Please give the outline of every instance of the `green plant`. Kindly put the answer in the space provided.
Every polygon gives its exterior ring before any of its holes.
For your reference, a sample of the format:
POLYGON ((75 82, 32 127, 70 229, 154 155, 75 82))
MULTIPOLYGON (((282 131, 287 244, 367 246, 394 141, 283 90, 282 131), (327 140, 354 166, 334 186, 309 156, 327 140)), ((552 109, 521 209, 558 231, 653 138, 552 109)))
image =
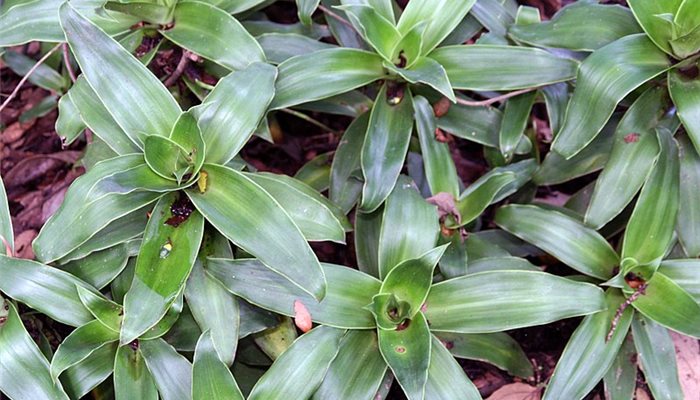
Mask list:
POLYGON ((486 361, 518 377, 532 377, 533 368, 519 344, 505 331, 583 316, 546 387, 546 399, 583 399, 603 379, 608 399, 630 399, 636 386, 637 356, 655 398, 682 398, 669 330, 700 338, 700 298, 695 271, 700 250, 697 190, 700 185, 697 108, 698 52, 697 1, 630 2, 631 9, 584 0, 562 8, 548 21, 541 21, 538 10, 508 0, 410 1, 404 8, 390 0, 296 0, 297 24, 272 23, 262 11, 271 0, 132 1, 74 0, 9 0, 0 5, 0 43, 4 64, 50 94, 19 118, 28 120, 59 108, 56 130, 66 146, 86 139, 85 173, 71 185, 59 210, 48 221, 32 245, 38 261, 16 259, 6 193, 0 190, 0 292, 0 391, 13 398, 81 398, 94 390, 94 397, 123 399, 384 398, 395 378, 408 399, 481 398, 455 357, 486 361), (294 177, 259 172, 239 154, 252 135, 279 142, 279 113, 287 113, 340 137, 327 115, 343 115, 351 119, 338 145, 310 160, 294 177), (352 230, 356 265, 321 264, 308 242, 329 241, 342 244, 352 230), (38 63, 11 45, 42 41, 38 63), (540 202, 551 190, 574 194, 562 207, 540 202), (465 180, 458 162, 468 149, 475 177, 465 180), (40 325, 47 322, 66 335, 51 341, 40 325), (582 275, 561 268, 546 253, 582 275), (164 53, 172 63, 161 72, 164 53))
MULTIPOLYGON (((209 258, 205 270, 213 277, 221 281, 228 290, 252 303, 280 314, 304 318, 304 314, 320 325, 297 339, 276 361, 251 391, 250 398, 273 399, 291 396, 297 398, 369 398, 376 392, 385 378, 388 366, 409 399, 480 398, 478 392, 452 357, 451 352, 458 357, 484 359, 521 376, 530 376, 533 370, 522 352, 503 331, 596 312, 604 307, 602 292, 585 283, 578 283, 538 271, 517 271, 497 262, 492 263, 491 269, 433 283, 434 271, 447 246, 434 247, 439 229, 436 207, 426 204, 408 178, 400 177, 376 223, 380 232, 378 237, 360 236, 369 252, 362 255, 373 265, 361 264, 361 271, 332 264, 322 264, 329 283, 326 296, 320 303, 274 274, 269 273, 259 261, 247 259, 232 260, 209 258), (412 215, 410 221, 404 220, 403 215, 412 215), (527 297, 527 307, 521 302, 527 297)), ((365 233, 358 225, 358 235, 365 233)))

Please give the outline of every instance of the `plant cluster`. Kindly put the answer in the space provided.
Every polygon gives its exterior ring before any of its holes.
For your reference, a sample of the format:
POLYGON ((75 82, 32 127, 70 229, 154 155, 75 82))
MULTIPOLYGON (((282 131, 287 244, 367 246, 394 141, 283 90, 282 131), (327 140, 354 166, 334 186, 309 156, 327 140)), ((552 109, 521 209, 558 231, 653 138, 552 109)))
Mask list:
POLYGON ((83 163, 87 171, 69 187, 62 204, 32 243, 37 262, 13 257, 13 236, 5 191, 0 189, 0 234, 5 242, 0 267, 0 391, 12 399, 79 399, 93 392, 98 399, 383 399, 395 380, 409 399, 481 399, 456 358, 484 360, 518 377, 532 377, 533 368, 519 344, 504 331, 583 316, 545 388, 544 399, 582 399, 603 380, 607 399, 632 399, 639 365, 655 398, 682 399, 670 330, 700 339, 700 85, 700 0, 629 0, 629 8, 582 0, 564 7, 546 22, 536 9, 508 0, 412 0, 403 6, 391 0, 296 0, 299 24, 269 22, 261 11, 274 0, 6 0, 0 8, 0 44, 5 65, 53 93, 31 111, 36 114, 58 107, 56 130, 66 145, 92 135, 83 163), (295 177, 258 171, 239 154, 253 135, 272 141, 276 114, 282 112, 309 120, 319 113, 352 117, 336 149, 309 162, 295 177), (489 171, 467 185, 460 178, 450 146, 456 139, 480 146, 489 171), (348 231, 353 233, 357 265, 321 263, 308 242, 329 241, 344 244, 348 231), (31 309, 71 329, 55 349, 39 329, 38 345, 23 324, 31 309), (586 184, 561 206, 538 201, 543 188, 584 177, 586 184), (149 67, 163 50, 183 55, 172 77, 159 79, 149 67), (546 253, 568 267, 555 275, 530 262, 546 253), (12 47, 32 41, 44 42, 41 64, 12 47), (197 73, 182 73, 194 59, 197 73), (541 132, 544 117, 552 135, 541 132))

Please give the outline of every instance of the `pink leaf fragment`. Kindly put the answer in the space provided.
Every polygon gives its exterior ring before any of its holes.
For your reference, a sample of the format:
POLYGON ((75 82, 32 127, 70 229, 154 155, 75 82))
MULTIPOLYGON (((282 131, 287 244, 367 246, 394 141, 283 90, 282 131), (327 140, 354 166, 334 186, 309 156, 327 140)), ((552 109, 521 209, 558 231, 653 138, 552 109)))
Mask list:
POLYGON ((308 310, 304 304, 298 300, 294 300, 294 309, 295 317, 294 315, 295 324, 303 333, 308 332, 312 327, 312 323, 311 316, 308 310))

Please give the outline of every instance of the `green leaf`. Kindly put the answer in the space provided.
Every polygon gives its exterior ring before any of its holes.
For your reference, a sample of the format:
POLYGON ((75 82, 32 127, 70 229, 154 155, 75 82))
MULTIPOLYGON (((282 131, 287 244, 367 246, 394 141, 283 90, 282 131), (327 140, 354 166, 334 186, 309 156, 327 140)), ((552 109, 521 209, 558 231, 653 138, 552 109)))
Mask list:
POLYGON ((331 201, 338 205, 346 213, 350 211, 361 194, 363 184, 360 170, 361 166, 361 151, 367 130, 370 113, 364 113, 355 119, 348 127, 342 137, 333 157, 331 168, 329 195, 331 201))
POLYGON ((522 138, 529 120, 530 115, 537 92, 533 91, 510 98, 506 103, 499 133, 499 148, 503 156, 506 160, 510 160, 515 150, 522 138))
POLYGON ((318 260, 303 237, 301 232, 281 206, 263 189, 240 172, 221 166, 206 164, 203 171, 207 173, 205 193, 196 189, 188 191, 188 195, 198 209, 208 221, 230 240, 247 252, 255 256, 269 268, 288 279, 297 286, 317 299, 323 299, 326 282, 318 260))
POLYGON ((679 260, 666 260, 662 261, 657 271, 669 278, 676 284, 693 297, 700 303, 700 280, 697 279, 697 274, 700 268, 700 261, 696 259, 683 259, 679 260))
POLYGON ((112 375, 114 368, 114 361, 118 345, 116 342, 102 347, 91 354, 81 362, 73 366, 64 372, 60 378, 69 397, 77 399, 82 398, 112 375))
POLYGON ((8 203, 7 195, 5 190, 4 183, 0 175, 0 242, 4 240, 3 246, 0 246, 0 255, 6 255, 6 251, 4 243, 6 242, 9 247, 10 251, 14 252, 14 237, 12 223, 8 203))
POLYGON ((379 277, 383 279, 396 266, 407 260, 416 259, 435 247, 439 230, 438 217, 435 206, 428 204, 420 195, 416 189, 415 185, 408 177, 400 177, 394 189, 388 197, 383 211, 377 249, 379 270, 379 277))
POLYGON ((216 280, 206 273, 203 267, 207 265, 206 257, 233 257, 228 240, 218 233, 206 233, 202 247, 186 285, 184 294, 191 312, 198 325, 202 331, 208 331, 221 360, 227 365, 233 364, 238 340, 240 325, 240 316, 238 300, 230 293, 216 280))
MULTIPOLYGON (((46 64, 41 64, 28 76, 28 81, 42 88, 52 91, 62 93, 68 85, 68 79, 57 72, 46 64)), ((36 61, 18 52, 8 50, 3 54, 2 59, 4 62, 12 71, 21 76, 25 76, 35 65, 36 61)))
POLYGON ((621 255, 623 259, 630 257, 635 259, 640 264, 658 264, 673 239, 674 231, 679 204, 680 170, 680 165, 677 145, 670 132, 663 128, 658 128, 657 132, 659 144, 661 149, 656 164, 646 180, 626 228, 621 255), (658 206, 663 203, 663 207, 658 206))
POLYGON ((312 400, 339 399, 357 399, 372 398, 377 392, 387 369, 387 366, 379 351, 378 342, 376 332, 369 330, 350 330, 340 342, 338 353, 328 369, 320 386, 313 396, 312 400))
POLYGON ((61 139, 62 144, 68 145, 74 142, 80 135, 86 127, 86 126, 82 119, 80 112, 73 101, 72 101, 70 96, 64 95, 58 100, 58 116, 55 127, 57 133, 61 139))
POLYGON ((299 19, 303 24, 308 26, 312 24, 312 15, 319 5, 320 0, 297 0, 296 2, 298 11, 297 11, 299 19))
POLYGON ((274 94, 274 84, 277 73, 276 69, 270 65, 259 63, 253 63, 244 70, 233 72, 219 81, 214 89, 205 99, 202 104, 193 108, 193 112, 196 117, 207 147, 206 161, 210 163, 225 164, 231 160, 236 155, 249 139, 265 114, 274 94))
POLYGON ((279 76, 276 83, 276 92, 275 97, 271 105, 271 109, 279 109, 340 94, 365 85, 382 78, 384 74, 381 57, 376 54, 359 50, 343 48, 317 51, 313 53, 291 58, 279 65, 279 76), (322 75, 328 78, 321 81, 316 78, 328 71, 334 71, 332 75, 322 75))
POLYGON ((363 212, 371 212, 377 209, 389 195, 397 180, 404 162, 408 148, 412 127, 412 116, 413 112, 411 91, 406 87, 391 87, 385 83, 380 91, 371 113, 367 132, 361 153, 362 172, 365 179, 360 207, 363 212))
MULTIPOLYGON (((334 151, 329 151, 318 155, 307 162, 294 174, 294 178, 304 184, 304 187, 308 186, 316 192, 324 192, 328 190, 330 186, 331 161, 335 153, 334 151)), ((337 205, 334 205, 335 210, 339 212, 344 218, 345 214, 337 205)))
POLYGON ((632 91, 644 83, 665 71, 671 65, 669 60, 643 33, 624 37, 597 50, 581 64, 577 77, 577 86, 567 109, 565 122, 552 143, 552 148, 567 159, 574 156, 593 140, 603 127, 612 114, 617 104, 632 91))
POLYGON ((498 210, 495 220, 496 224, 505 230, 553 255, 566 264, 580 272, 601 279, 608 279, 612 277, 614 268, 619 264, 619 257, 605 239, 594 230, 585 226, 578 221, 557 211, 543 209, 533 205, 509 205, 498 210))
POLYGON ((569 85, 563 82, 542 87, 541 91, 545 101, 551 130, 555 135, 559 130, 564 121, 566 109, 569 99, 569 85))
POLYGON ((23 325, 15 306, 9 301, 3 299, 0 311, 3 320, 0 326, 0 359, 4 360, 0 366, 0 391, 11 398, 20 399, 68 399, 60 384, 53 381, 49 372, 49 364, 23 325))
POLYGON ((683 0, 669 0, 649 2, 642 0, 630 0, 628 4, 638 22, 655 45, 664 51, 669 54, 673 54, 670 46, 668 42, 672 39, 672 26, 671 22, 663 18, 663 14, 675 14, 683 0))
POLYGON ((115 342, 119 339, 118 333, 106 327, 99 320, 94 320, 76 329, 62 341, 51 361, 51 375, 54 380, 65 370, 79 363, 84 360, 92 354, 108 344, 115 342))
POLYGON ((677 113, 685 128, 688 135, 695 146, 696 152, 700 147, 700 97, 697 92, 700 90, 700 80, 697 76, 693 77, 693 66, 691 65, 688 70, 680 69, 674 69, 669 72, 668 77, 668 86, 670 94, 677 109, 677 113))
POLYGON ((12 298, 19 301, 59 322, 73 326, 80 326, 92 320, 92 316, 79 299, 76 286, 80 286, 94 293, 95 289, 69 274, 56 268, 51 267, 28 260, 12 258, 0 254, 0 291, 12 298))
POLYGON ((539 185, 551 185, 565 182, 601 169, 605 166, 611 153, 610 149, 613 144, 615 129, 620 119, 613 116, 608 122, 601 132, 593 141, 574 157, 568 159, 553 151, 548 152, 532 180, 539 185))
POLYGON ((394 25, 393 23, 383 16, 376 10, 368 5, 352 4, 348 4, 337 8, 344 10, 352 24, 357 30, 366 42, 372 46, 375 50, 387 60, 393 63, 399 61, 393 59, 394 56, 393 51, 395 46, 401 39, 401 34, 394 25))
POLYGON ((312 53, 316 51, 329 49, 337 47, 328 43, 318 41, 303 35, 292 33, 266 33, 257 37, 256 39, 262 48, 268 61, 273 64, 279 64, 295 56, 303 55, 312 53))
POLYGON ((501 111, 494 107, 487 106, 483 107, 470 107, 457 104, 452 104, 445 115, 437 119, 438 127, 458 137, 490 147, 498 147, 498 134, 502 117, 501 111))
POLYGON ((679 378, 678 369, 676 363, 676 353, 674 343, 667 329, 651 320, 640 315, 636 314, 632 322, 632 330, 634 337, 634 343, 639 356, 646 381, 650 388, 655 399, 679 399, 684 397, 679 378))
POLYGON ((137 260, 135 272, 131 287, 124 298, 124 317, 121 329, 120 343, 123 345, 131 342, 156 324, 164 315, 182 291, 186 280, 192 268, 202 240, 205 219, 195 210, 189 210, 190 214, 185 221, 178 220, 179 215, 172 211, 187 206, 188 201, 184 194, 173 193, 165 196, 156 204, 146 229, 137 260))
POLYGON ((135 132, 125 132, 114 119, 92 88, 91 88, 84 75, 80 75, 66 95, 75 105, 85 125, 89 128, 113 150, 118 154, 121 155, 141 152, 142 146, 135 132))
POLYGON ((470 261, 468 267, 467 273, 472 274, 489 271, 516 270, 537 271, 541 271, 541 269, 522 258, 502 255, 504 256, 489 256, 470 261))
POLYGON ((146 400, 158 400, 158 395, 157 390, 151 374, 146 366, 143 355, 137 346, 126 345, 119 348, 115 357, 114 370, 114 376, 115 400, 122 400, 141 399, 146 400))
POLYGON ((129 258, 129 250, 127 244, 121 244, 108 249, 94 252, 82 259, 72 261, 59 267, 98 289, 102 289, 107 285, 125 268, 129 258))
POLYGON ((402 262, 389 271, 384 279, 379 292, 395 295, 398 300, 406 302, 410 307, 408 318, 413 318, 420 310, 428 295, 432 281, 433 274, 437 263, 444 253, 447 246, 443 245, 427 252, 418 258, 406 260, 402 262))
POLYGON ((142 143, 145 134, 168 135, 180 114, 180 107, 162 83, 139 61, 100 29, 79 14, 71 4, 65 4, 60 9, 61 23, 68 42, 87 80, 119 125, 127 132, 136 135, 137 143, 142 143))
POLYGON ((605 299, 607 310, 585 317, 568 342, 560 359, 544 395, 544 399, 581 399, 593 389, 611 367, 621 346, 627 335, 633 315, 633 311, 627 307, 619 320, 609 341, 605 340, 611 329, 611 323, 624 299, 616 289, 610 289, 606 292, 605 299))
POLYGON ((149 135, 144 141, 144 157, 147 164, 153 172, 166 179, 175 180, 179 183, 182 182, 184 175, 193 171, 187 161, 188 151, 173 140, 163 136, 155 135, 149 135))
POLYGON ((359 270, 376 278, 380 278, 379 255, 380 238, 384 212, 383 206, 371 214, 363 213, 359 212, 355 214, 355 253, 359 270))
POLYGON ((527 271, 496 271, 475 274, 451 279, 433 285, 427 298, 425 316, 430 322, 431 330, 440 332, 487 333, 544 324, 564 318, 594 313, 605 308, 602 290, 590 284, 576 282, 568 279, 541 272, 527 271))
POLYGON ((634 392, 636 388, 637 368, 637 354, 631 334, 628 334, 625 339, 613 362, 604 377, 604 381, 606 397, 612 400, 632 400, 634 396, 634 392))
POLYGON ((668 277, 657 271, 647 283, 644 295, 639 296, 632 304, 641 313, 655 322, 675 331, 698 338, 700 337, 700 304, 687 292, 668 277))
POLYGON ((473 399, 477 400, 482 399, 479 391, 466 375, 461 365, 456 362, 450 353, 436 336, 431 335, 432 339, 430 358, 430 365, 428 371, 428 377, 425 388, 425 399, 464 399, 469 400, 473 399))
POLYGON ((407 326, 390 330, 378 329, 379 347, 381 354, 391 369, 407 397, 411 400, 416 399, 423 400, 430 362, 432 336, 430 333, 428 323, 422 313, 417 313, 411 320, 407 322, 407 326))
POLYGON ((416 128, 420 142, 425 170, 426 178, 432 194, 435 195, 441 192, 448 193, 455 197, 459 194, 460 179, 457 173, 454 161, 451 156, 450 150, 447 143, 442 143, 435 138, 435 134, 437 126, 432 107, 425 98, 421 96, 413 98, 414 116, 416 123, 416 128))
POLYGON ((328 240, 340 243, 345 243, 345 227, 350 225, 343 213, 324 197, 312 188, 288 176, 265 173, 253 173, 245 175, 261 187, 277 200, 301 231, 307 241, 321 241, 328 240))
POLYGON ((642 32, 630 10, 618 5, 605 5, 592 2, 576 2, 561 8, 550 20, 541 23, 525 25, 514 25, 510 27, 508 35, 516 41, 540 47, 551 48, 563 48, 578 51, 593 51, 625 36, 642 32))
POLYGON ((442 0, 429 2, 421 1, 410 3, 406 7, 401 15, 397 26, 401 34, 406 34, 416 25, 423 22, 428 22, 422 36, 421 54, 427 54, 446 38, 457 26, 467 14, 476 1, 474 0, 462 0, 458 1, 450 0, 442 0))
POLYGON ((243 400, 244 398, 237 385, 231 372, 226 365, 220 359, 209 331, 205 331, 201 336, 198 342, 194 356, 193 369, 192 392, 192 398, 195 400, 216 400, 220 399, 231 400, 243 400))
POLYGON ((326 325, 348 329, 369 329, 375 327, 374 317, 364 307, 372 302, 372 297, 379 292, 381 283, 371 276, 350 268, 331 264, 323 264, 323 271, 327 275, 328 283, 324 299, 319 302, 299 288, 266 267, 256 260, 246 259, 237 260, 209 259, 207 263, 207 272, 220 281, 228 290, 254 304, 277 313, 289 316, 295 316, 295 301, 301 302, 310 313, 312 321, 326 325))
POLYGON ((540 49, 511 46, 491 45, 460 45, 440 47, 428 55, 444 67, 454 89, 483 90, 514 90, 565 81, 574 78, 578 65, 574 60, 560 58, 540 49))
POLYGON ((241 70, 255 62, 265 62, 265 56, 261 47, 237 20, 228 13, 212 5, 197 1, 178 2, 174 12, 174 26, 170 29, 163 29, 158 32, 176 44, 232 70, 241 70))
POLYGON ((413 63, 410 67, 405 69, 399 68, 387 63, 384 64, 387 69, 399 75, 408 82, 413 84, 420 83, 427 85, 439 92, 452 101, 456 101, 455 95, 444 67, 434 60, 428 57, 421 57, 413 63))
POLYGON ((450 353, 456 357, 486 362, 496 366, 514 375, 525 378, 533 376, 533 368, 525 353, 517 342, 506 334, 501 332, 482 334, 467 334, 459 333, 441 332, 436 334, 437 338, 446 346, 450 353))
MULTIPOLYGON (((192 112, 188 111, 181 114, 169 135, 169 138, 180 146, 185 150, 184 156, 184 160, 191 169, 190 173, 193 175, 197 174, 204 162, 206 150, 202 135, 195 118, 192 112)), ((177 181, 182 181, 179 177, 177 181)))
POLYGON ((172 22, 172 8, 161 4, 156 4, 143 1, 132 1, 124 3, 117 1, 107 1, 104 5, 104 9, 115 11, 133 16, 143 20, 144 22, 148 22, 155 24, 165 25, 172 22))
POLYGON ((105 327, 111 329, 114 333, 118 333, 122 322, 123 308, 122 306, 100 295, 78 286, 77 289, 78 295, 81 302, 98 321, 105 327))
POLYGON ((183 356, 177 353, 171 346, 161 339, 154 339, 156 340, 139 341, 139 348, 147 367, 151 374, 154 381, 163 400, 178 400, 191 398, 192 390, 192 366, 188 360, 183 356))
POLYGON ((287 399, 303 399, 311 397, 323 380, 330 365, 339 351, 339 344, 347 331, 323 326, 319 326, 298 338, 273 364, 256 384, 249 396, 250 400, 262 399, 266 400, 287 399))
POLYGON ((659 155, 659 142, 654 128, 658 123, 665 105, 665 90, 661 88, 651 88, 638 98, 628 110, 618 125, 615 133, 609 158, 604 170, 599 176, 585 216, 586 224, 598 229, 610 221, 626 207, 643 184, 659 155))
POLYGON ((474 5, 470 14, 476 18, 480 24, 488 30, 491 35, 501 36, 505 36, 508 27, 514 23, 515 14, 514 10, 507 9, 505 4, 498 0, 478 0, 474 5))

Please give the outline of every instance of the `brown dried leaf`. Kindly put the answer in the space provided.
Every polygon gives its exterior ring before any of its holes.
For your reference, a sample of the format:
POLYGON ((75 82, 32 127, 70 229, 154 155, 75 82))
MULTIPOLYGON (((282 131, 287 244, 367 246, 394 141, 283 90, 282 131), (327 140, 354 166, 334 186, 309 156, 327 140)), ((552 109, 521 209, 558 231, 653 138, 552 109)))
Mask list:
POLYGON ((28 259, 34 259, 34 255, 31 244, 34 239, 39 233, 35 230, 31 229, 23 232, 16 236, 15 241, 15 257, 19 258, 28 259))
POLYGON ((445 216, 451 215, 454 216, 457 222, 461 222, 461 215, 455 204, 455 200, 453 196, 449 193, 444 192, 440 192, 433 196, 426 199, 429 204, 437 205, 439 216, 442 220, 445 216))
POLYGON ((487 400, 539 400, 541 397, 541 388, 536 387, 523 383, 512 383, 504 386, 495 391, 487 400))
POLYGON ((676 349, 676 357, 679 374, 679 378, 686 400, 700 400, 700 342, 696 339, 674 332, 670 332, 676 349))

